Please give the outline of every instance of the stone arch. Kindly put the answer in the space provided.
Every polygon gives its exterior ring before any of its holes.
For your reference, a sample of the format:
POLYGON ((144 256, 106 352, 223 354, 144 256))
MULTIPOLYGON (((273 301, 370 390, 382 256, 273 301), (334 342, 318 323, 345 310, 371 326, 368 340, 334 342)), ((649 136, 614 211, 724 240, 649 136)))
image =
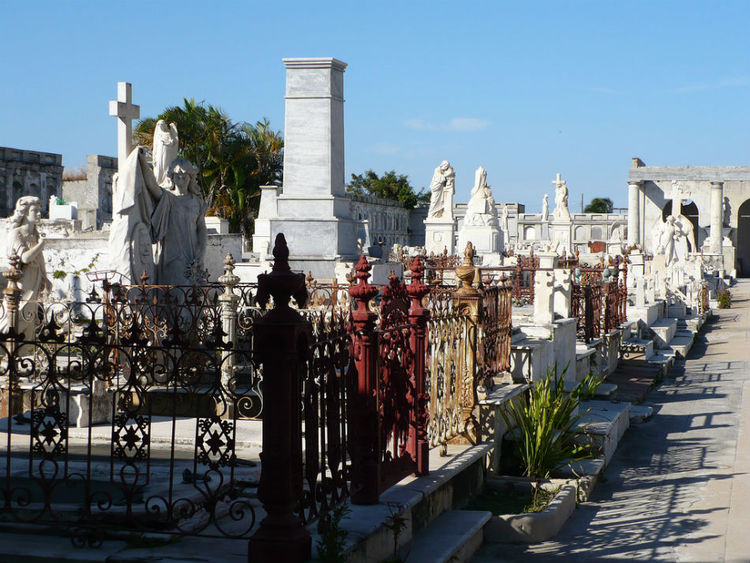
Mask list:
POLYGON ((574 240, 584 240, 584 241, 588 239, 588 237, 586 233, 586 227, 580 225, 575 227, 574 234, 574 240))
POLYGON ((536 238, 536 230, 534 226, 526 226, 524 230, 524 239, 527 240, 535 240, 536 238))
POLYGON ((737 213, 737 231, 736 238, 737 244, 735 261, 738 277, 750 277, 750 199, 743 202, 739 207, 737 213))

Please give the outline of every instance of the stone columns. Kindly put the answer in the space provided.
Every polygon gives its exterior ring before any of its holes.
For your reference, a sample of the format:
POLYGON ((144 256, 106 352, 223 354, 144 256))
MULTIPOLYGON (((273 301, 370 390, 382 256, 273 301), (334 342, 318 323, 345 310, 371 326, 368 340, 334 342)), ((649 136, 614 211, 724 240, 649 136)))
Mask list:
POLYGON ((270 237, 284 233, 292 250, 291 265, 295 270, 312 271, 313 277, 329 279, 335 277, 335 264, 341 257, 352 260, 357 259, 356 236, 358 223, 351 218, 351 200, 345 189, 344 112, 344 72, 346 64, 333 58, 295 58, 283 60, 286 67, 286 80, 283 189, 276 199, 276 210, 269 220, 270 237))
POLYGON ((640 219, 641 215, 640 204, 640 194, 643 181, 631 181, 628 182, 628 234, 627 239, 628 245, 641 244, 640 227, 640 219))
POLYGON ((710 248, 712 254, 720 254, 722 247, 722 240, 723 212, 722 208, 723 202, 723 182, 717 181, 712 181, 711 186, 710 228, 710 237, 711 241, 710 248))
MULTIPOLYGON (((231 343, 231 348, 235 346, 237 335, 237 307, 241 297, 234 292, 235 287, 241 279, 234 274, 234 260, 232 254, 227 254, 224 260, 224 274, 217 279, 224 287, 224 291, 218 298, 220 305, 222 324, 222 329, 225 343, 231 343)), ((231 393, 234 389, 235 381, 235 367, 237 363, 236 353, 228 347, 222 352, 221 375, 221 385, 223 389, 231 393)), ((217 415, 227 419, 232 419, 236 414, 236 401, 229 400, 226 405, 217 405, 217 415)))

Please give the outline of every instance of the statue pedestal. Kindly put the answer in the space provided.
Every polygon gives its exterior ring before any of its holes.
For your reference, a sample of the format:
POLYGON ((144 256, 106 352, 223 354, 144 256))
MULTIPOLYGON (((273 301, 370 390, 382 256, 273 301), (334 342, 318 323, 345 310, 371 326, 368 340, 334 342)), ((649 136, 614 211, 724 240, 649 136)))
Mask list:
POLYGON ((467 242, 471 242, 477 254, 489 254, 502 252, 503 246, 503 234, 497 226, 463 226, 459 232, 458 243, 458 248, 462 249, 466 247, 467 242))
POLYGON ((442 254, 446 248, 449 255, 455 254, 454 237, 454 222, 452 218, 428 218, 424 220, 425 228, 425 251, 427 255, 432 254, 442 254))
POLYGON ((568 221, 551 221, 548 227, 551 241, 560 243, 557 250, 559 254, 564 248, 569 254, 573 249, 571 248, 572 232, 572 222, 568 221))

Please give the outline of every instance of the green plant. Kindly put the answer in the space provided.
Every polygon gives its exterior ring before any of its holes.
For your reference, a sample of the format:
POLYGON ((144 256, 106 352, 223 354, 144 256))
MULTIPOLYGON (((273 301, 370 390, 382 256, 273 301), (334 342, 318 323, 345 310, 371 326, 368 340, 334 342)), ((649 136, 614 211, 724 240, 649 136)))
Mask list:
POLYGON ((403 513, 404 511, 404 506, 398 503, 388 503, 390 514, 384 525, 393 534, 394 550, 394 555, 391 557, 386 559, 381 563, 401 563, 405 560, 399 556, 399 539, 400 535, 406 527, 406 518, 403 513))
POLYGON ((562 486, 558 486, 550 488, 540 487, 539 486, 535 487, 533 498, 531 502, 523 508, 523 512, 533 513, 545 510, 560 490, 562 486))
POLYGON ((723 309, 731 308, 731 295, 728 289, 721 289, 717 294, 718 308, 723 309))
POLYGON ((53 273, 53 278, 56 279, 63 279, 65 278, 67 274, 65 271, 61 270, 55 270, 53 273))
POLYGON ((576 386, 571 393, 566 393, 564 387, 564 376, 567 366, 559 377, 556 365, 548 371, 546 378, 534 385, 522 401, 510 403, 508 413, 501 412, 508 427, 518 426, 519 435, 516 445, 521 460, 523 475, 539 480, 549 478, 552 471, 571 461, 585 458, 591 456, 590 447, 575 442, 575 426, 583 414, 575 414, 582 395, 591 384, 588 377, 576 386))
POLYGON ((320 536, 320 540, 316 543, 319 558, 326 563, 344 563, 346 559, 344 551, 345 546, 345 542, 348 532, 341 528, 341 521, 348 516, 351 511, 348 505, 339 505, 326 514, 321 517, 318 529, 320 536))
POLYGON ((590 369, 588 374, 584 378, 573 390, 571 393, 579 401, 592 399, 595 395, 596 391, 603 381, 603 378, 597 378, 590 369))

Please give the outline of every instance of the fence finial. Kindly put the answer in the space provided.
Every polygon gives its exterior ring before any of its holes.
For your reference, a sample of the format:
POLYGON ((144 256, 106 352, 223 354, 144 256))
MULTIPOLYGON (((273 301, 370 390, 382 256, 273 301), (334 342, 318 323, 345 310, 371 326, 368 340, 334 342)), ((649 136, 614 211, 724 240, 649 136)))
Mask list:
POLYGON ((271 274, 262 274, 258 276, 258 288, 256 298, 256 302, 264 308, 268 302, 270 296, 274 297, 274 309, 289 309, 288 305, 290 298, 294 298, 298 306, 302 308, 306 305, 308 296, 306 291, 304 274, 292 272, 288 263, 289 251, 283 232, 276 235, 273 251, 274 263, 271 274))

